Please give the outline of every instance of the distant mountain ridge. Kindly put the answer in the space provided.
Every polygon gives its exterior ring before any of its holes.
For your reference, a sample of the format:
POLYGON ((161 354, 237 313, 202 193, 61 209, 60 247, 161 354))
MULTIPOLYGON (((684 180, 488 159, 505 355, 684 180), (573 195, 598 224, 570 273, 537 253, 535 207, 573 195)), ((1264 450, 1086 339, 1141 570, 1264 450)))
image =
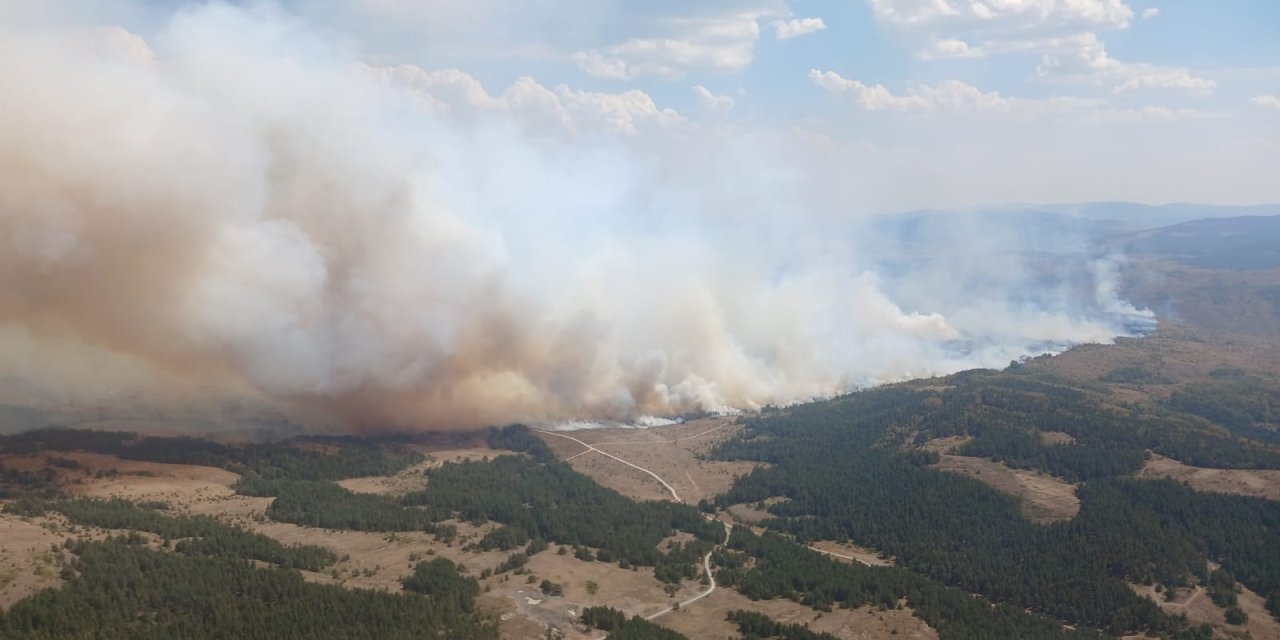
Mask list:
POLYGON ((1115 239, 1117 245, 1130 255, 1157 257, 1201 268, 1243 270, 1260 270, 1280 267, 1280 215, 1200 219, 1128 234, 1115 239))
MULTIPOLYGON (((1011 251, 1065 254, 1114 249, 1133 256, 1159 257, 1206 268, 1263 269, 1280 265, 1280 204, 1232 206, 1190 204, 1148 205, 1120 202, 1099 202, 1074 204, 1016 205, 948 210, 923 210, 874 217, 863 230, 878 236, 877 250, 886 254, 936 251, 957 236, 978 238, 986 248, 1006 247, 1011 251)), ((972 246, 959 246, 962 251, 972 251, 972 246)))
POLYGON ((893 214, 897 216, 946 215, 1011 216, 1051 214, 1077 220, 1111 221, 1131 225, 1133 230, 1165 226, 1198 219, 1257 216, 1280 216, 1280 203, 1249 205, 1217 205, 1193 203, 1175 203, 1155 205, 1118 201, 1034 204, 1012 204, 946 209, 926 209, 893 214))

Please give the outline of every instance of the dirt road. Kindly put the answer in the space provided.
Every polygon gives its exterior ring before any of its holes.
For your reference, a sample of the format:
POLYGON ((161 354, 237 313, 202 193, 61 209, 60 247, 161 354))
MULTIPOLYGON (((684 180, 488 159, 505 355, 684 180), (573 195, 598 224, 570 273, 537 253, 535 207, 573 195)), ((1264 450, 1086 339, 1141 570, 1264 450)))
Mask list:
MULTIPOLYGON (((705 574, 710 582, 707 589, 675 605, 665 608, 646 617, 647 620, 653 620, 679 608, 688 606, 712 594, 717 587, 710 563, 712 555, 716 549, 723 547, 728 541, 732 531, 732 523, 720 521, 725 528, 725 540, 704 556, 703 562, 705 574)), ((587 451, 593 451, 625 465, 648 474, 662 484, 670 493, 675 502, 685 503, 670 483, 652 471, 597 448, 581 440, 565 434, 549 431, 543 431, 543 433, 567 439, 586 447, 587 451)), ((691 437, 700 436, 725 426, 721 426, 691 437)), ((719 520, 711 516, 706 516, 710 520, 719 520)))
POLYGON ((651 470, 645 468, 627 461, 619 457, 597 448, 579 439, 565 434, 552 431, 541 431, 545 434, 563 438, 570 440, 585 447, 589 450, 600 454, 635 469, 643 472, 654 478, 666 488, 676 502, 683 503, 684 501, 670 484, 651 470))
MULTIPOLYGON (((715 550, 715 548, 704 556, 704 570, 709 580, 709 585, 706 590, 679 603, 679 608, 684 608, 710 595, 716 590, 717 586, 710 564, 711 557, 715 550)), ((647 620, 653 620, 676 609, 673 605, 646 617, 647 620)), ((722 522, 725 527, 725 539, 716 549, 723 547, 728 541, 732 531, 732 523, 722 522)), ((714 519, 709 516, 708 519, 714 519)))

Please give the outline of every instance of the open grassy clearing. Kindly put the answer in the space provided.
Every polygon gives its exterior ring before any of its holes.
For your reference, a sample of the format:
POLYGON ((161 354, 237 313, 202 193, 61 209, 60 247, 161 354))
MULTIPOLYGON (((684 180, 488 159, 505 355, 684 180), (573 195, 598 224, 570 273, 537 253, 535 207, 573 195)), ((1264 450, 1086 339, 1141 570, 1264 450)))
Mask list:
POLYGON ((632 615, 650 615, 676 602, 690 598, 704 588, 696 581, 685 581, 670 596, 650 569, 641 567, 635 570, 622 569, 615 563, 587 562, 574 559, 572 554, 558 555, 554 546, 550 550, 534 555, 526 566, 528 575, 505 574, 497 579, 482 581, 492 586, 487 598, 499 598, 511 604, 503 627, 527 627, 530 620, 544 628, 555 627, 566 633, 568 637, 589 637, 575 632, 577 615, 587 606, 606 605, 632 615), (544 578, 563 587, 563 596, 550 596, 541 592, 539 586, 544 578))
POLYGON ((1075 485, 1037 471, 1011 468, 1003 464, 982 458, 944 454, 934 468, 976 479, 996 490, 1019 498, 1023 515, 1033 522, 1046 523, 1071 519, 1079 512, 1080 502, 1075 493, 1075 485))
POLYGON ((969 441, 968 436, 953 436, 945 438, 937 438, 925 443, 922 448, 940 454, 940 460, 933 467, 939 470, 973 478, 1000 492, 1019 498, 1023 515, 1031 521, 1044 524, 1073 518, 1079 512, 1080 502, 1075 492, 1077 486, 1039 471, 1012 468, 1004 464, 983 458, 956 455, 951 452, 969 441))
POLYGON ((1280 500, 1280 470, 1211 469, 1192 466, 1163 456, 1152 454, 1144 467, 1139 473, 1139 477, 1168 478, 1187 483, 1195 490, 1208 492, 1233 494, 1258 497, 1274 500, 1280 500))
POLYGON ((894 566, 892 558, 886 558, 873 549, 845 542, 843 543, 831 541, 816 541, 808 546, 813 549, 825 552, 831 557, 839 561, 848 562, 858 562, 862 564, 873 566, 894 566))
POLYGON ((913 615, 908 608, 879 610, 875 607, 867 606, 854 609, 837 609, 831 612, 823 613, 785 599, 753 601, 731 589, 719 589, 696 605, 660 618, 658 622, 693 639, 712 638, 716 639, 739 637, 736 626, 724 618, 729 611, 746 610, 762 613, 781 623, 806 625, 815 632, 826 632, 844 640, 866 640, 888 638, 915 640, 937 640, 937 632, 913 615))
POLYGON ((490 449, 481 447, 433 451, 425 448, 414 447, 429 457, 422 462, 410 466, 391 476, 368 476, 338 480, 337 484, 353 492, 398 496, 423 489, 426 485, 425 471, 439 466, 445 463, 491 458, 499 453, 490 449))
MULTIPOLYGON (((741 428, 731 418, 711 417, 668 426, 639 429, 635 428, 613 428, 582 430, 566 433, 591 445, 652 471, 671 484, 685 502, 692 504, 726 491, 736 477, 750 471, 755 465, 743 462, 729 462, 700 459, 698 455, 707 453, 717 444, 730 437, 741 428)), ((561 438, 543 434, 542 438, 560 458, 568 461, 575 469, 605 486, 637 500, 655 500, 670 499, 670 493, 652 477, 594 452, 590 452, 577 443, 561 438)))
POLYGON ((1136 368, 1157 373, 1159 378, 1153 381, 1112 384, 1110 388, 1112 399, 1118 403, 1142 402, 1157 399, 1166 399, 1183 385, 1213 380, 1212 372, 1228 369, 1238 370, 1246 374, 1268 376, 1280 375, 1280 341, 1273 335, 1241 334, 1182 324, 1170 319, 1162 319, 1160 328, 1150 336, 1143 338, 1120 338, 1112 345, 1089 344, 1077 346, 1052 358, 1037 358, 1030 363, 1031 367, 1085 382, 1094 382, 1124 368, 1136 368))
POLYGON ((1177 590, 1173 600, 1166 599, 1166 594, 1157 592, 1154 585, 1130 585, 1136 592, 1153 600, 1165 611, 1173 615, 1185 614, 1189 620, 1196 624, 1207 623, 1213 626, 1215 639, 1253 639, 1280 638, 1280 625, 1265 608, 1265 599, 1242 585, 1238 596, 1239 607, 1249 616, 1244 625, 1230 625, 1226 623, 1223 609, 1216 605, 1201 586, 1177 590))
POLYGON ((44 519, 26 519, 0 513, 0 608, 7 609, 16 602, 42 589, 56 587, 61 582, 52 563, 51 548, 60 545, 65 537, 55 532, 55 526, 44 519))

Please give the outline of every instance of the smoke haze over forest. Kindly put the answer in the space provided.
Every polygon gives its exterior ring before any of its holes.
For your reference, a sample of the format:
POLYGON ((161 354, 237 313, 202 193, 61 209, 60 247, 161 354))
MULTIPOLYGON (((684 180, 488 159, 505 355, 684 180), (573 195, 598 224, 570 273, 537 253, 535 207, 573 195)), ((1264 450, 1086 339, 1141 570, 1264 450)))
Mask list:
POLYGON ((1097 251, 1087 234, 1064 228, 1031 247, 1025 234, 958 218, 910 238, 848 199, 787 127, 689 117, 637 91, 588 91, 521 78, 495 94, 461 71, 382 61, 356 40, 279 5, 244 7, 215 3, 169 13, 142 34, 109 22, 73 23, 32 14, 0 36, 0 94, 5 96, 0 127, 0 308, 0 403, 36 406, 105 403, 122 394, 160 404, 193 402, 212 388, 231 397, 259 398, 290 413, 365 428, 450 429, 520 421, 613 420, 752 408, 834 395, 867 385, 990 365, 1080 342, 1105 341, 1150 327, 1152 314, 1129 305, 1117 292, 1124 256, 1097 251))

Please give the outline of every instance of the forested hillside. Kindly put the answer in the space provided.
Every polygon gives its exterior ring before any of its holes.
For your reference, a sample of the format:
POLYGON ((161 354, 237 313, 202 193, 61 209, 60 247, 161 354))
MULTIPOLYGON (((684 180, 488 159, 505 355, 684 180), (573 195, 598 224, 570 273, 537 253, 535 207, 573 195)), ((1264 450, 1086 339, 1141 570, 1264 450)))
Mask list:
MULTIPOLYGON (((1253 440, 1176 412, 1126 409, 1102 401, 1103 391, 1014 372, 968 372, 947 378, 868 391, 827 402, 778 410, 747 420, 744 435, 717 448, 717 456, 770 463, 738 481, 708 509, 781 497, 768 508, 776 517, 765 525, 801 540, 846 540, 877 549, 914 573, 1002 602, 1040 612, 1066 623, 1120 634, 1146 631, 1193 637, 1204 632, 1161 612, 1155 604, 1131 591, 1126 582, 1175 587, 1208 580, 1207 559, 1220 563, 1246 586, 1270 597, 1272 611, 1280 614, 1280 504, 1262 499, 1198 493, 1170 481, 1126 478, 1142 465, 1149 450, 1201 466, 1277 468, 1280 454, 1253 440), (1080 514, 1074 519, 1046 526, 1030 523, 1019 513, 1016 500, 981 483, 928 468, 934 458, 918 446, 944 436, 967 436, 962 452, 1079 481, 1080 514), (1049 444, 1043 432, 1068 433, 1071 443, 1049 444)), ((760 564, 737 579, 742 588, 760 597, 790 596, 821 606, 851 598, 848 582, 814 583, 801 590, 793 580, 811 581, 824 574, 816 569, 788 571, 799 561, 760 564), (772 588, 766 581, 790 580, 772 588)), ((739 538, 737 545, 748 551, 760 548, 739 538)))
MULTIPOLYGON (((439 638, 495 637, 495 623, 473 607, 481 588, 474 575, 505 581, 501 574, 525 575, 530 558, 555 546, 571 562, 606 562, 627 569, 651 567, 650 577, 673 587, 698 577, 703 555, 724 538, 724 528, 689 506, 664 502, 635 502, 590 480, 559 460, 524 426, 513 426, 488 433, 493 457, 439 465, 427 471, 427 489, 396 496, 352 492, 334 481, 354 475, 394 473, 423 458, 395 443, 348 439, 228 446, 190 438, 165 438, 66 430, 44 430, 0 440, 0 447, 12 455, 53 456, 86 450, 131 459, 216 465, 243 474, 233 487, 239 495, 271 498, 264 515, 271 520, 324 529, 383 533, 428 532, 450 547, 458 529, 446 520, 498 526, 467 544, 468 552, 514 551, 501 566, 471 571, 443 557, 417 561, 402 583, 405 595, 393 595, 305 583, 297 570, 326 571, 339 557, 324 546, 287 544, 209 516, 188 514, 161 503, 67 496, 53 479, 3 507, 6 517, 35 518, 57 513, 79 531, 129 532, 127 536, 94 542, 70 537, 53 557, 66 584, 22 601, 0 619, 5 638, 78 638, 94 629, 95 637, 376 638, 418 637, 430 630, 439 638), (692 538, 684 543, 661 544, 678 531, 692 538), (206 598, 208 606, 191 606, 206 598)), ((617 627, 616 637, 681 637, 637 618, 617 627)), ((544 593, 560 593, 564 587, 544 580, 544 593)))
POLYGON ((255 568, 234 551, 200 555, 154 550, 136 540, 117 538, 100 542, 73 543, 66 548, 71 557, 63 570, 69 579, 64 587, 44 591, 19 603, 0 618, 1 635, 12 640, 91 637, 106 640, 122 640, 190 638, 287 639, 342 638, 375 640, 423 638, 424 632, 438 638, 497 638, 496 628, 477 615, 458 607, 459 598, 443 594, 429 596, 393 594, 306 583, 296 571, 255 568))

